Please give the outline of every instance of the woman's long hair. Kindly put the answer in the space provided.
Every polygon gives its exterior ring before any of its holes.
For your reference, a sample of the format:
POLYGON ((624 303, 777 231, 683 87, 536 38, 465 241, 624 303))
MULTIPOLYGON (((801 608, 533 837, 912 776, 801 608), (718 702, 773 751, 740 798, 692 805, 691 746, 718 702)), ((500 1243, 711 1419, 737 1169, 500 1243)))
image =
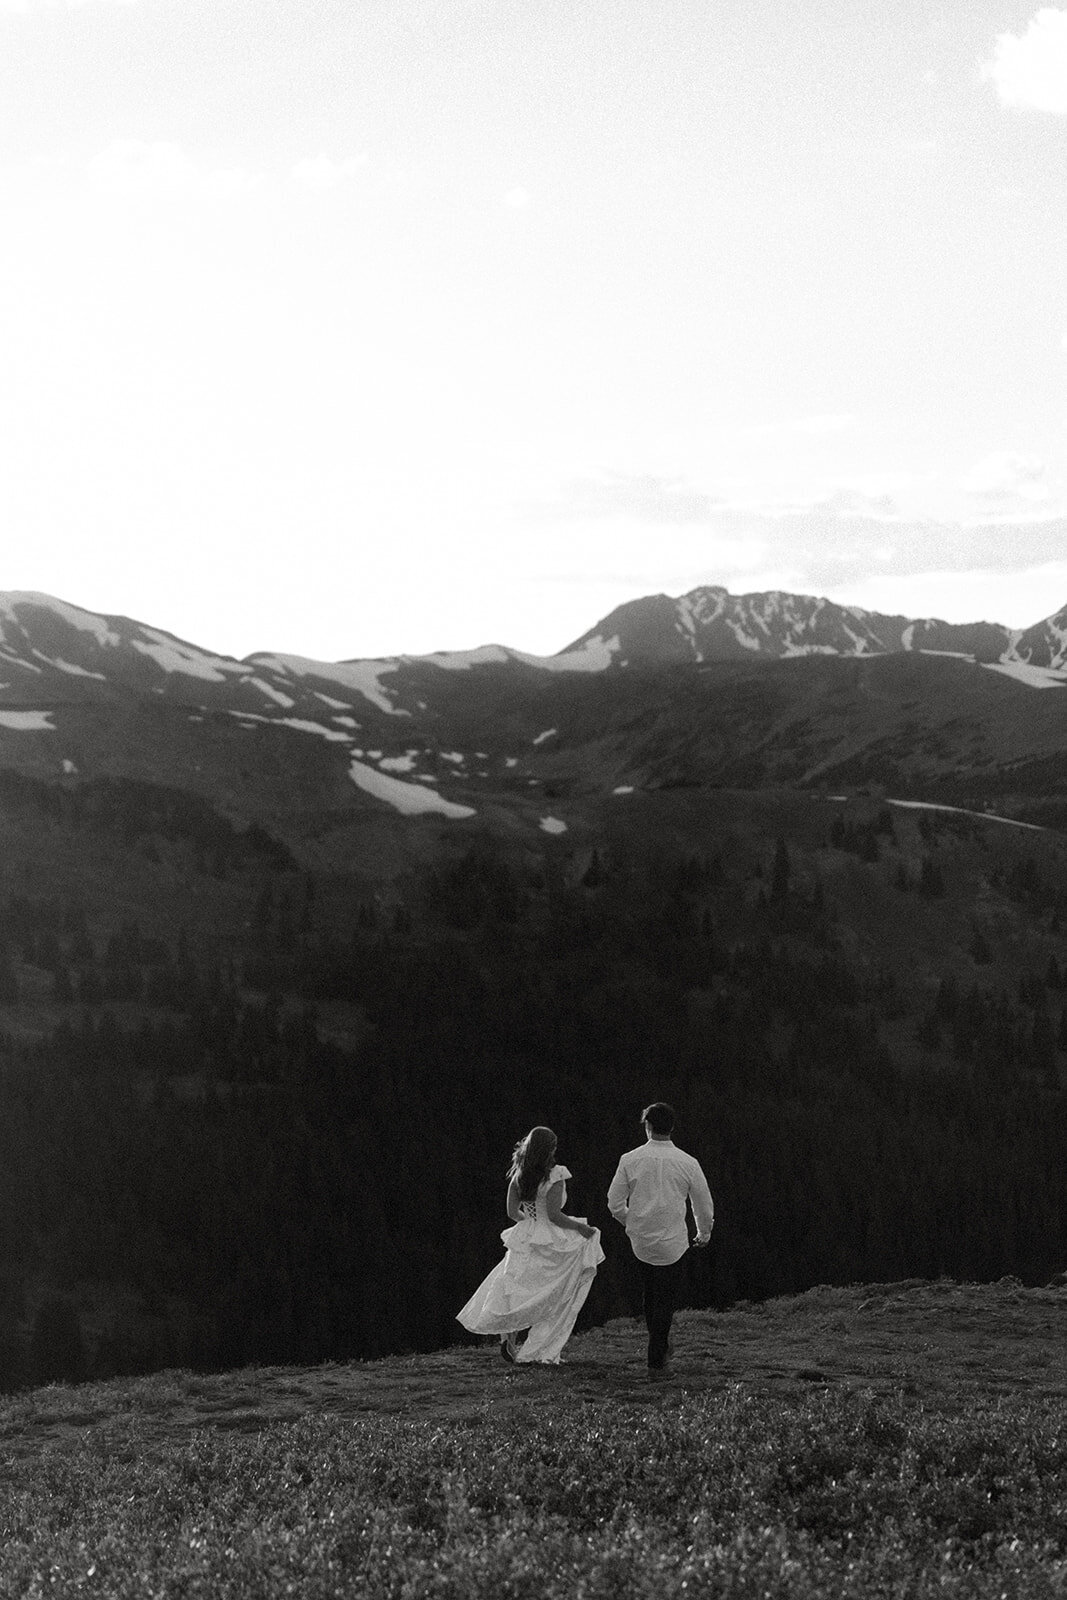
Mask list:
POLYGON ((540 1185, 548 1176, 557 1142, 553 1129, 537 1125, 515 1145, 509 1178, 516 1182, 520 1201, 529 1201, 534 1198, 540 1185))

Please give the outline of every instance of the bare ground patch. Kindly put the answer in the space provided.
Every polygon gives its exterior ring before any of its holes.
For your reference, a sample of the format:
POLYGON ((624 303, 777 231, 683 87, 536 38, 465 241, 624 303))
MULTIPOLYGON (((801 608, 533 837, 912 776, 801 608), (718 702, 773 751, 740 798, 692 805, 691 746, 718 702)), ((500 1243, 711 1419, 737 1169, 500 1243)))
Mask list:
POLYGON ((160 1452, 197 1429, 254 1431, 316 1414, 344 1418, 383 1416, 462 1423, 550 1399, 555 1406, 617 1405, 667 1407, 730 1387, 799 1396, 822 1386, 917 1395, 939 1410, 953 1412, 976 1394, 1067 1398, 1067 1288, 1027 1288, 1008 1278, 991 1286, 914 1280, 893 1284, 815 1288, 797 1296, 738 1306, 726 1312, 684 1311, 676 1318, 673 1363, 665 1379, 651 1384, 644 1366, 644 1332, 640 1323, 620 1319, 573 1338, 560 1368, 509 1367, 499 1359, 496 1344, 459 1345, 431 1354, 300 1368, 251 1368, 213 1375, 180 1371, 78 1386, 56 1385, 5 1398, 0 1404, 0 1451, 11 1460, 95 1437, 114 1451, 160 1452))

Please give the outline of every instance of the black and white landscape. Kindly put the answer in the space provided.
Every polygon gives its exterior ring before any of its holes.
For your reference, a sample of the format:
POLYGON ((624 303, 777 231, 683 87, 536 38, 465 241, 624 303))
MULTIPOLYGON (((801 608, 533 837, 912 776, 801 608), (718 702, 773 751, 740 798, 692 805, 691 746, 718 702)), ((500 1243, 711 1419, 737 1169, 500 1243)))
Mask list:
POLYGON ((1064 1600, 1067 1548, 1067 437, 1065 391, 1067 0, 818 0, 0 0, 0 1598, 611 1600, 1064 1600), (657 1098, 710 1181, 669 1349, 661 1305, 642 1349, 639 1273, 606 1191, 657 1098), (583 1242, 557 1236, 568 1285, 550 1343, 511 1348, 528 1233, 506 1234, 509 1161, 518 1139, 548 1125, 583 1242), (468 1315, 489 1280, 508 1304, 468 1315))
MULTIPOLYGON (((694 1301, 715 1307, 826 1283, 929 1277, 1049 1279, 1064 1257, 1067 1010, 1067 734, 1062 611, 1024 632, 883 617, 787 594, 734 597, 713 588, 634 602, 545 659, 495 645, 463 653, 323 663, 267 651, 239 662, 139 623, 34 594, 0 598, 0 940, 2 1356, 7 1384, 155 1368, 374 1356, 455 1341, 454 1311, 494 1250, 502 1162, 517 1134, 537 1120, 557 1127, 576 1179, 575 1209, 598 1217, 614 1163, 650 1093, 670 1098, 713 1177, 721 1220, 694 1301)), ((616 1253, 598 1278, 586 1315, 595 1322, 628 1308, 625 1262, 616 1253)))
POLYGON ((712 586, 681 597, 649 596, 613 612, 556 655, 538 658, 498 644, 462 652, 325 662, 269 651, 238 661, 131 619, 100 616, 44 595, 0 594, 0 730, 6 766, 40 777, 132 776, 172 782, 232 809, 236 821, 278 820, 288 779, 302 796, 282 830, 289 835, 319 781, 324 805, 464 819, 500 804, 528 814, 545 782, 576 797, 683 782, 749 787, 782 780, 802 784, 874 781, 936 800, 946 790, 978 802, 998 793, 1020 807, 1050 798, 1047 769, 1037 778, 1032 765, 1056 760, 1063 712, 1055 691, 1067 685, 1067 608, 1023 630, 883 616, 809 597, 771 593, 736 597, 712 586))

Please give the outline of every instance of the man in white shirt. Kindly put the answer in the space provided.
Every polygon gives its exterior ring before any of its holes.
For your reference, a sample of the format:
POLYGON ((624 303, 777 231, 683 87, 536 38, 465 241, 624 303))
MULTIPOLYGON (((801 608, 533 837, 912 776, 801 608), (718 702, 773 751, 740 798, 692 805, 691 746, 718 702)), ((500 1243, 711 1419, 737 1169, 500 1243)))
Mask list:
POLYGON ((625 1227, 641 1273, 648 1340, 648 1371, 661 1373, 667 1364, 671 1323, 677 1303, 685 1253, 689 1247, 686 1204, 691 1206, 696 1227, 695 1248, 707 1246, 714 1222, 714 1206, 706 1178, 697 1160, 673 1144, 674 1109, 662 1102, 654 1102, 641 1114, 647 1143, 623 1155, 608 1191, 608 1205, 613 1217, 625 1227))

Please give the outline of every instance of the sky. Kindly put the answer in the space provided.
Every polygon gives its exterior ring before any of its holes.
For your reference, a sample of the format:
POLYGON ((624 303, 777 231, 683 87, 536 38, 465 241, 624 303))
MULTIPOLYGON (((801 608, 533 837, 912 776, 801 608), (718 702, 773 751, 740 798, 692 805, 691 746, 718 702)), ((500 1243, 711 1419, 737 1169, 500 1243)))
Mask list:
POLYGON ((0 0, 0 590, 40 590, 99 613, 127 615, 226 655, 272 650, 331 660, 505 644, 540 655, 558 651, 624 600, 718 583, 738 593, 777 587, 905 615, 1029 625, 1067 604, 1067 9, 1000 0, 513 0, 0 0))

